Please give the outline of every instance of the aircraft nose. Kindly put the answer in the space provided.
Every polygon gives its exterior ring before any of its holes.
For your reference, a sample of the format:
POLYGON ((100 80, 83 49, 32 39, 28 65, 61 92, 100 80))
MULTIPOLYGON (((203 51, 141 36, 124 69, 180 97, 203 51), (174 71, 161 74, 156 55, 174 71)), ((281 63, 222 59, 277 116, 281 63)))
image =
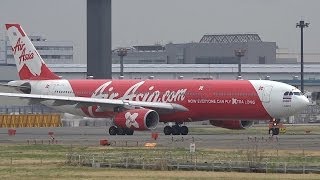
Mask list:
POLYGON ((302 99, 303 102, 302 103, 306 106, 310 104, 311 103, 307 97, 303 96, 303 101, 302 99))
POLYGON ((307 97, 303 96, 300 96, 298 102, 297 100, 297 104, 295 105, 297 105, 297 109, 301 110, 308 106, 310 103, 310 102, 307 97))

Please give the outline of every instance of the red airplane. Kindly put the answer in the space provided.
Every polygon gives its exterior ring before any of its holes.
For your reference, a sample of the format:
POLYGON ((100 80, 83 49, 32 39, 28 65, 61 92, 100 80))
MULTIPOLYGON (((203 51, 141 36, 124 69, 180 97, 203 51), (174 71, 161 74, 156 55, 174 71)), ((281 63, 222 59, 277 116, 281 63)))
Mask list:
MULTIPOLYGON (((309 103, 308 99, 303 95, 299 89, 284 83, 267 80, 133 80, 91 79, 70 80, 62 79, 49 69, 19 24, 5 24, 19 74, 20 80, 9 82, 6 86, 17 88, 22 93, 0 93, 0 96, 27 98, 33 104, 40 103, 60 111, 77 115, 98 118, 111 118, 114 125, 109 128, 109 135, 132 135, 135 130, 151 130, 157 127, 159 122, 167 123, 172 122, 176 124, 172 126, 166 125, 163 130, 165 135, 188 135, 188 129, 183 123, 210 120, 211 125, 232 129, 239 129, 251 126, 255 120, 267 120, 284 118, 292 115, 305 108, 309 103)), ((275 131, 273 135, 279 133, 275 131)))

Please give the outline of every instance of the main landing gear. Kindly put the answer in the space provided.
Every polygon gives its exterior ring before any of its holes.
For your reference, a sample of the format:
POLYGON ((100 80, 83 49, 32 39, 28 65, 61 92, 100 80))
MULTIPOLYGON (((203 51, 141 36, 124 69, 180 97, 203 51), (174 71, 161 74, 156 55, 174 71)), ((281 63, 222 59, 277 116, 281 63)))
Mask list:
POLYGON ((181 124, 176 123, 176 124, 172 126, 173 127, 167 125, 167 126, 164 127, 164 134, 167 135, 172 135, 170 134, 175 135, 187 135, 189 131, 187 126, 181 126, 181 124))
POLYGON ((134 130, 128 128, 124 128, 113 126, 112 125, 109 129, 109 134, 112 135, 133 135, 134 131, 134 130))
POLYGON ((280 134, 279 133, 280 125, 280 119, 273 119, 269 121, 269 134, 273 136, 276 135, 280 134))

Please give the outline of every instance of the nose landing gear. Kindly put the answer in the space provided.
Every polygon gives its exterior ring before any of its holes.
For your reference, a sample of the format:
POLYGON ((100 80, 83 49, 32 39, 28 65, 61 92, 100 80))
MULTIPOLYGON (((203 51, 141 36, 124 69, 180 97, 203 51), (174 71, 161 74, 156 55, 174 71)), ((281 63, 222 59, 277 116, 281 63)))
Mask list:
POLYGON ((269 134, 273 136, 275 135, 279 135, 280 123, 280 119, 273 119, 269 121, 269 134))

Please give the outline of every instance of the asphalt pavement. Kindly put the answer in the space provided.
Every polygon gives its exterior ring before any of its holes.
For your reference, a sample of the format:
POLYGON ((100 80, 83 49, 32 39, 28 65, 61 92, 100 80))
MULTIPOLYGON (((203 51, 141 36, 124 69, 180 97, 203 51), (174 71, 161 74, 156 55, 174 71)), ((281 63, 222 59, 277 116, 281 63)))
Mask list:
POLYGON ((156 143, 156 146, 170 148, 189 148, 191 143, 195 143, 196 148, 225 149, 244 149, 254 147, 258 147, 264 149, 295 150, 319 150, 320 146, 320 135, 316 134, 294 135, 280 135, 276 137, 271 137, 267 135, 263 136, 259 135, 233 134, 195 135, 191 134, 183 136, 167 136, 157 129, 158 137, 155 141, 151 134, 156 132, 144 131, 143 132, 135 131, 133 136, 123 135, 110 136, 108 133, 108 127, 68 127, 46 128, 15 128, 15 135, 9 135, 8 132, 9 128, 0 128, 0 144, 48 144, 53 142, 59 144, 88 145, 100 145, 100 140, 107 140, 113 146, 130 147, 139 146, 143 146, 147 143, 156 143))

